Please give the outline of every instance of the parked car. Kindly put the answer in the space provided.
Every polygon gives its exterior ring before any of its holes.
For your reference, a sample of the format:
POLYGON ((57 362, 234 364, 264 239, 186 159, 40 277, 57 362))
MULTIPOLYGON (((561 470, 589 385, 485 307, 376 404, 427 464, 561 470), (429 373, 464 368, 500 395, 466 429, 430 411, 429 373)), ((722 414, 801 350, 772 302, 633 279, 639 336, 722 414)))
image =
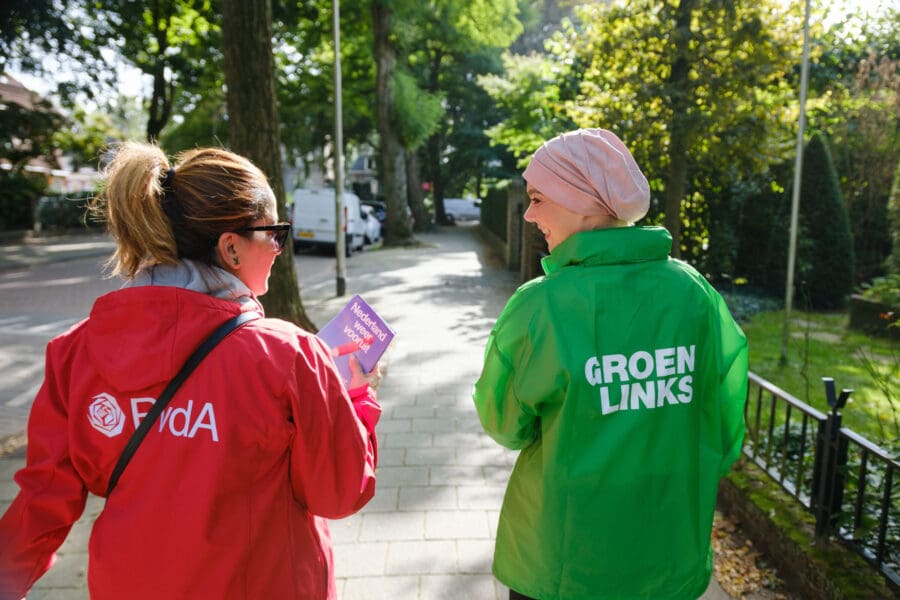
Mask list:
POLYGON ((49 231, 82 230, 86 228, 95 228, 102 224, 89 215, 88 207, 90 199, 94 196, 94 192, 75 192, 63 194, 52 194, 40 197, 36 204, 34 214, 34 232, 39 233, 49 231))
POLYGON ((481 200, 473 198, 445 198, 444 203, 445 215, 450 223, 465 221, 479 221, 481 217, 481 200))
POLYGON ((361 213, 365 226, 364 243, 369 244, 374 244, 381 241, 382 231, 382 225, 377 218, 375 210, 371 205, 363 204, 361 207, 361 213))
MULTIPOLYGON (((365 206, 371 206, 374 210, 376 218, 383 228, 385 224, 387 213, 386 203, 379 200, 363 200, 362 203, 365 206)), ((409 225, 411 228, 413 225, 414 219, 410 208, 408 204, 404 206, 406 218, 409 225)))
MULTIPOLYGON (((291 212, 292 234, 295 252, 305 246, 324 246, 333 248, 336 242, 335 233, 335 193, 333 189, 322 189, 316 190, 299 188, 294 191, 291 212)), ((346 251, 347 257, 354 251, 363 249, 365 236, 365 222, 362 216, 360 198, 355 194, 345 191, 341 194, 345 221, 346 251)))
POLYGON ((363 200, 361 205, 371 207, 379 223, 383 226, 385 222, 387 213, 386 209, 386 205, 384 202, 377 200, 363 200))

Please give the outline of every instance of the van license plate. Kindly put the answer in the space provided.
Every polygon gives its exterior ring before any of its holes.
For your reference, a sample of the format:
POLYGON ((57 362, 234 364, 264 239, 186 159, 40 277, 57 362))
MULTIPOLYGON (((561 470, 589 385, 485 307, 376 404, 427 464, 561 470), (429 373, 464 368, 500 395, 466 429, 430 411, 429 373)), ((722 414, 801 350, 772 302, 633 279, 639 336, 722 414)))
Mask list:
POLYGON ((301 231, 297 232, 297 237, 302 238, 313 238, 314 236, 314 232, 310 231, 301 231))

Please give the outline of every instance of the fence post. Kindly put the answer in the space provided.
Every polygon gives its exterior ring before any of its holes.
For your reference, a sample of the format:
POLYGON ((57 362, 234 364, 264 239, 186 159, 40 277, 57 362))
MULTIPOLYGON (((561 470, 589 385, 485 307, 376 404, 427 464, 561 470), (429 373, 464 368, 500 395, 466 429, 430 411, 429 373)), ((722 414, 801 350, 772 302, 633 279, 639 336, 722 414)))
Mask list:
POLYGON ((541 259, 547 252, 547 244, 541 232, 534 223, 523 222, 520 269, 520 279, 523 283, 543 274, 541 259))
POLYGON ((824 422, 819 422, 814 460, 811 502, 815 519, 815 538, 820 539, 828 536, 833 530, 841 511, 845 481, 844 472, 848 456, 848 448, 846 439, 840 436, 842 416, 839 411, 843 409, 853 389, 843 389, 837 397, 833 378, 823 377, 827 402, 831 410, 824 422))

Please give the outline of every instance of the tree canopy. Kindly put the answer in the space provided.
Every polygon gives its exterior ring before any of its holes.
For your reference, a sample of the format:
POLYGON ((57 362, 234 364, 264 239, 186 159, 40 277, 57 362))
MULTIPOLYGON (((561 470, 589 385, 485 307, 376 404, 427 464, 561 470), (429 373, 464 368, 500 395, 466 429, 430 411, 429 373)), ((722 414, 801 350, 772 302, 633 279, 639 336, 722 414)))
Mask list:
MULTIPOLYGON (((664 223, 676 237, 675 252, 713 276, 754 273, 751 239, 773 235, 772 210, 789 184, 790 164, 795 151, 802 30, 802 4, 768 0, 744 4, 717 0, 640 0, 582 3, 553 0, 345 0, 341 12, 344 140, 348 153, 390 142, 378 161, 384 194, 393 208, 387 239, 407 240, 404 208, 411 204, 419 224, 425 220, 421 189, 427 184, 440 222, 443 195, 480 194, 498 178, 518 177, 530 154, 546 139, 577 127, 606 127, 623 137, 651 182, 652 202, 647 223, 664 223)), ((161 0, 152 3, 37 0, 12 0, 1 7, 0 64, 35 73, 47 72, 46 56, 55 57, 70 70, 56 97, 72 120, 55 138, 60 146, 93 154, 101 140, 124 128, 93 115, 70 111, 78 90, 91 90, 100 113, 128 104, 120 92, 144 98, 145 136, 160 138, 168 149, 232 143, 223 73, 222 0, 161 0), (146 89, 115 90, 110 84, 123 61, 145 74, 146 89)), ((898 121, 900 45, 896 7, 877 18, 823 21, 828 3, 814 1, 808 117, 811 126, 827 134, 850 222, 861 282, 882 272, 892 244, 886 217, 888 195, 900 148, 898 121)), ((331 1, 272 2, 273 38, 279 134, 287 165, 326 168, 333 134, 333 49, 331 1)))
POLYGON ((483 78, 484 86, 499 103, 512 106, 511 118, 489 131, 493 141, 506 144, 520 157, 526 157, 544 140, 573 127, 600 127, 612 130, 625 141, 650 181, 654 200, 650 221, 663 219, 675 238, 673 251, 698 260, 709 223, 703 224, 704 193, 714 172, 737 178, 764 171, 769 165, 784 160, 791 147, 793 57, 799 53, 796 10, 771 0, 737 5, 716 0, 687 0, 673 1, 637 0, 629 2, 587 4, 576 8, 572 19, 563 20, 562 28, 548 40, 546 55, 507 56, 507 77, 483 78), (691 227, 691 236, 681 239, 682 227, 691 227))

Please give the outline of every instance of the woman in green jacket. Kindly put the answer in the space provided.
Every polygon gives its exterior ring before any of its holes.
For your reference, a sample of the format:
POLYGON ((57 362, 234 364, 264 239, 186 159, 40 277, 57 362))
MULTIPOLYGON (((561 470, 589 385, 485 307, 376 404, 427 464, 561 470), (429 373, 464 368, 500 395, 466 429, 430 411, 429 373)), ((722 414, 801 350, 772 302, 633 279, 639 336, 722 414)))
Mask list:
POLYGON ((542 231, 551 253, 542 260, 545 276, 526 283, 512 296, 492 331, 486 346, 483 371, 475 387, 474 400, 485 431, 504 447, 521 450, 507 488, 498 527, 493 572, 510 590, 510 599, 697 599, 708 586, 712 568, 710 537, 718 482, 739 454, 744 432, 743 415, 747 381, 747 342, 718 293, 690 266, 669 256, 672 239, 664 228, 631 226, 646 214, 650 197, 648 184, 627 148, 611 131, 586 128, 554 138, 537 150, 524 174, 531 203, 523 217, 542 231))

